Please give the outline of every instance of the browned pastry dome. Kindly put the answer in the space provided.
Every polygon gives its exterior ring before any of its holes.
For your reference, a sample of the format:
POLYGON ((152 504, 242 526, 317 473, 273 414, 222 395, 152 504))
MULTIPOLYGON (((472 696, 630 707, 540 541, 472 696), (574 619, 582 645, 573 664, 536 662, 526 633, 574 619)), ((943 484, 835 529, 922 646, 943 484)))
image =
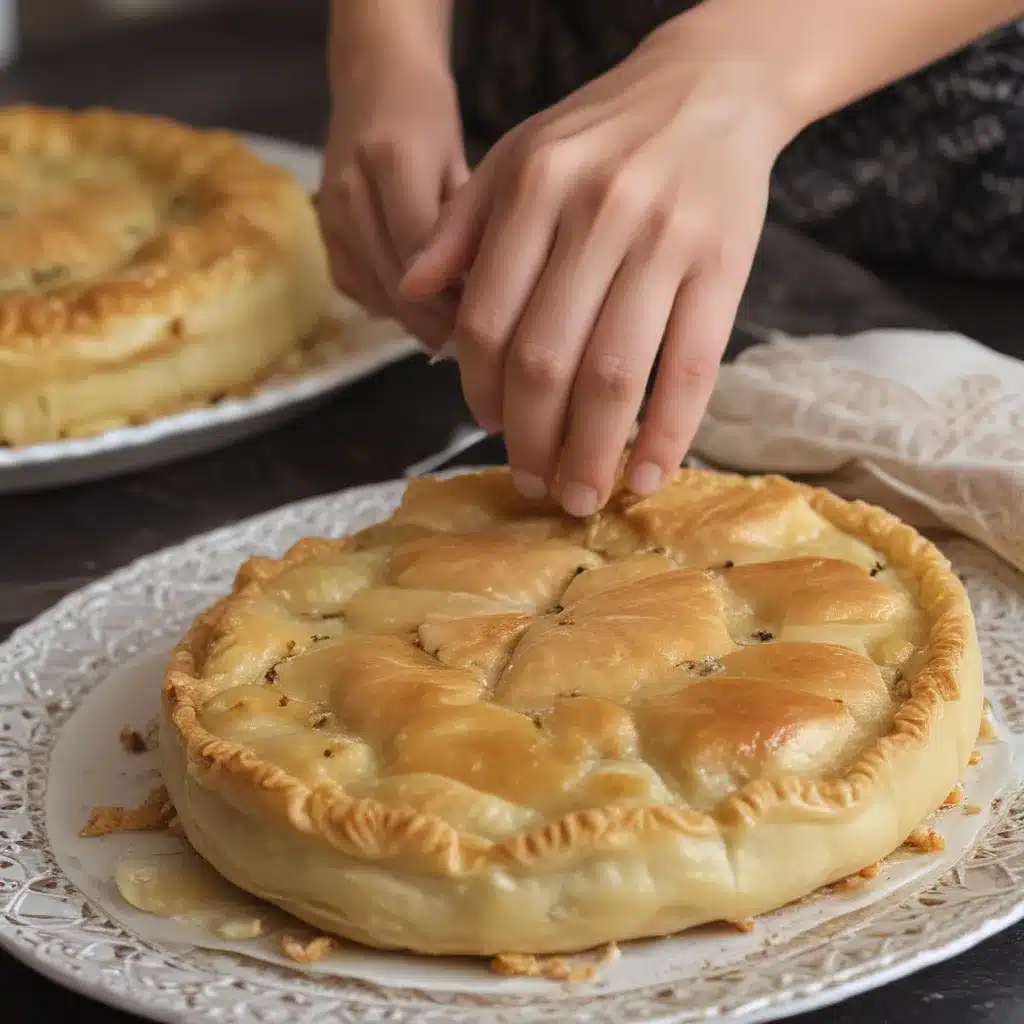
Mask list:
POLYGON ((620 495, 606 511, 583 523, 516 495, 506 470, 414 482, 393 519, 343 541, 303 540, 281 560, 253 559, 241 569, 232 594, 200 617, 174 654, 165 682, 162 751, 165 780, 190 841, 228 879, 323 929, 372 945, 435 953, 562 952, 765 912, 863 868, 893 851, 954 787, 978 735, 982 704, 980 660, 971 612, 962 586, 935 547, 886 512, 786 481, 682 469, 661 493, 640 501, 620 495))
POLYGON ((249 385, 307 335, 326 311, 330 291, 325 258, 311 201, 288 173, 255 157, 242 141, 226 133, 197 131, 165 120, 101 111, 79 113, 23 107, 0 109, 0 444, 17 446, 97 433, 159 416, 249 385))

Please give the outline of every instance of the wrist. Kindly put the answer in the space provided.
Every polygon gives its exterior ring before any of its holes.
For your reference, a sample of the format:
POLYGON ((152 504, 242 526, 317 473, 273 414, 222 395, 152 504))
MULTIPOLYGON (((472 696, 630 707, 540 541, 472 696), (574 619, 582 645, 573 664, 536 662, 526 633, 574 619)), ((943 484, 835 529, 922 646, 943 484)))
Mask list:
POLYGON ((1023 0, 859 0, 705 0, 665 26, 682 53, 698 59, 747 67, 747 73, 760 75, 766 101, 776 113, 786 134, 793 137, 812 123, 954 51, 1024 12, 1023 0))
POLYGON ((762 51, 742 38, 733 37, 717 24, 693 19, 694 9, 667 21, 646 39, 643 48, 653 50, 666 75, 679 84, 680 101, 689 104, 696 102, 726 123, 736 126, 773 159, 813 120, 808 114, 799 80, 783 71, 770 53, 762 51))
POLYGON ((331 11, 330 50, 330 66, 332 77, 342 68, 350 78, 363 67, 383 63, 397 66, 411 60, 418 63, 434 61, 447 68, 449 64, 450 32, 452 0, 333 0, 331 11))

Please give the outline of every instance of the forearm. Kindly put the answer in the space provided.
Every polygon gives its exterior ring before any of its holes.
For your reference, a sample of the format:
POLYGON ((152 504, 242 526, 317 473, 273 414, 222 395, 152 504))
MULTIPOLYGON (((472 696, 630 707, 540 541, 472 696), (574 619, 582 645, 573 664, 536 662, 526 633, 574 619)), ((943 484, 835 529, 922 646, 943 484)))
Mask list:
POLYGON ((358 73, 363 56, 393 55, 396 60, 405 59, 409 47, 447 59, 450 41, 453 0, 333 0, 331 7, 330 64, 332 81, 343 70, 347 78, 358 73))
POLYGON ((681 32, 683 46, 699 54, 762 63, 787 111, 793 134, 812 122, 943 57, 1024 13, 1023 0, 770 0, 707 0, 679 18, 672 30, 681 32))

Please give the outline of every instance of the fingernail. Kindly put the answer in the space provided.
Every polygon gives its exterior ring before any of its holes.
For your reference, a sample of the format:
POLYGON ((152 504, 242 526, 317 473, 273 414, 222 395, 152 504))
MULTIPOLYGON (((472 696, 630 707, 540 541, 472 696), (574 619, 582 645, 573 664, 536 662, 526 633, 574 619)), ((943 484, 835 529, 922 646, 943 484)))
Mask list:
POLYGON ((587 485, 575 483, 569 483, 563 488, 561 496, 561 503, 566 512, 570 515, 579 518, 584 518, 593 514, 598 509, 598 495, 595 489, 587 485))
POLYGON ((545 481, 539 477, 529 473, 513 472, 512 477, 515 488, 525 498, 538 500, 544 498, 547 493, 547 487, 545 481))
POLYGON ((438 363, 450 360, 455 359, 456 355, 456 348, 454 338, 449 338, 430 358, 428 365, 432 366, 438 363))
POLYGON ((645 496, 651 494, 660 487, 663 477, 663 473, 659 465, 649 462, 643 462, 636 466, 629 475, 629 488, 635 495, 645 496))

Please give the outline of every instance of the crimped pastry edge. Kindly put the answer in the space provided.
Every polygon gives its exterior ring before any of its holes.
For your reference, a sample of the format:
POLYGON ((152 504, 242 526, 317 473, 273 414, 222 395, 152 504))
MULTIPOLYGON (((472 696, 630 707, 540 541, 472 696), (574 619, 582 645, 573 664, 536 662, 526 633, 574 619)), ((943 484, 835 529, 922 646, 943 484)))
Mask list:
MULTIPOLYGON (((929 622, 929 657, 909 682, 910 696, 897 710, 890 732, 867 746, 840 777, 825 781, 792 777, 750 782, 707 814, 666 805, 637 808, 609 807, 579 810, 496 841, 463 834, 436 816, 351 796, 332 784, 310 787, 256 756, 249 748, 212 735, 199 724, 196 658, 210 627, 241 592, 318 555, 321 542, 299 541, 280 559, 255 559, 239 571, 234 591, 199 616, 172 655, 163 687, 162 743, 165 779, 192 845, 228 879, 318 926, 367 944, 429 953, 570 952, 608 941, 668 934, 723 916, 739 918, 764 913, 889 855, 954 787, 976 741, 982 713, 982 674, 973 616, 963 587, 936 546, 892 514, 862 502, 848 502, 822 489, 772 476, 760 479, 793 488, 834 526, 867 542, 914 581, 916 597, 929 622), (487 936, 482 925, 468 938, 435 918, 414 921, 399 939, 332 906, 295 900, 270 881, 256 885, 209 828, 219 813, 246 818, 256 831, 284 821, 293 840, 322 840, 332 864, 374 868, 372 875, 433 892, 459 882, 468 893, 489 885, 495 873, 522 885, 540 879, 552 889, 549 907, 558 905, 558 893, 601 863, 620 872, 642 870, 646 854, 661 862, 667 847, 676 885, 698 880, 710 846, 718 848, 732 876, 733 887, 714 886, 713 913, 704 897, 658 914, 643 927, 622 930, 606 919, 563 922, 560 935, 552 936, 550 920, 505 921, 499 935, 487 936), (820 844, 823 826, 836 834, 828 857, 801 861, 791 848, 780 855, 778 825, 787 839, 820 844)), ((693 473, 737 479, 737 475, 689 469, 693 473)), ((595 882, 591 894, 599 900, 602 886, 595 882)))

